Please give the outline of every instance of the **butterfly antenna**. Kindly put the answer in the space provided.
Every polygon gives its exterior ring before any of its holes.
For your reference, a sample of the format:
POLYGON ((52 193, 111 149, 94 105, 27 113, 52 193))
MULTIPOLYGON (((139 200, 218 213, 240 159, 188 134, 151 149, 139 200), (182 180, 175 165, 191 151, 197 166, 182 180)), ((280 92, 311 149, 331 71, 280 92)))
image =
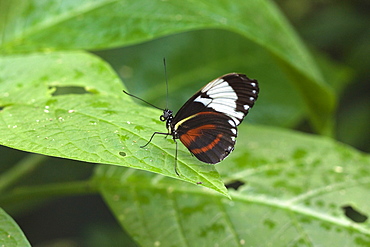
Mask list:
POLYGON ((166 60, 164 56, 163 60, 164 68, 165 77, 166 85, 166 109, 168 109, 168 96, 169 98, 168 94, 169 96, 168 87, 168 79, 167 75, 166 60))
POLYGON ((124 90, 123 91, 124 93, 132 97, 142 101, 143 102, 153 107, 161 110, 163 111, 165 110, 152 104, 142 99, 137 96, 133 95, 129 93, 124 90))

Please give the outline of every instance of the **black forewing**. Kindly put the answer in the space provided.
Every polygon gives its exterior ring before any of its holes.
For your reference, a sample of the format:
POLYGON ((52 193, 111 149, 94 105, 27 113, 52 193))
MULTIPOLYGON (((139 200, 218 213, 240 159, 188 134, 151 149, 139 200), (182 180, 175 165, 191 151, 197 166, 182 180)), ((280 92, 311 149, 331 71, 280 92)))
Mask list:
POLYGON ((237 106, 236 110, 244 113, 245 115, 244 116, 248 113, 249 109, 253 107, 254 104, 258 97, 259 89, 257 80, 251 79, 249 79, 246 75, 242 74, 231 73, 226 75, 222 76, 223 79, 227 81, 229 85, 233 88, 236 93, 238 97, 237 101, 236 102, 237 106), (246 105, 250 106, 248 110, 245 109, 245 105, 246 105))
POLYGON ((181 120, 200 112, 205 111, 207 107, 203 104, 199 102, 194 102, 195 99, 201 94, 200 90, 194 94, 180 109, 176 114, 173 120, 174 123, 176 123, 181 120))
MULTIPOLYGON (((245 115, 240 119, 240 123, 249 110, 245 108, 245 105, 248 105, 250 109, 254 104, 255 100, 257 99, 259 90, 257 81, 249 78, 243 74, 231 73, 222 76, 210 82, 192 96, 180 109, 175 116, 173 122, 175 123, 195 114, 204 111, 208 111, 207 106, 199 102, 194 102, 194 100, 200 96, 203 98, 208 98, 213 99, 208 96, 207 93, 212 91, 212 88, 206 92, 202 92, 202 89, 206 87, 210 83, 218 79, 223 79, 231 86, 238 97, 236 101, 236 111, 241 112, 245 115)), ((219 98, 223 98, 228 101, 227 95, 222 95, 222 93, 217 96, 219 98)), ((212 101, 208 104, 211 105, 212 101)))

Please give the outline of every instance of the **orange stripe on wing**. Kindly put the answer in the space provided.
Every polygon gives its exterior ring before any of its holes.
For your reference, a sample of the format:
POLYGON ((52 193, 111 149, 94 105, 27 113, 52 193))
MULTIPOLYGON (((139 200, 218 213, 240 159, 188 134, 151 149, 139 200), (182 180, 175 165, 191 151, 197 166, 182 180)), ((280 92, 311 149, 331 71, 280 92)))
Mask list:
POLYGON ((195 142, 196 138, 202 135, 203 134, 203 130, 208 129, 216 129, 216 126, 211 124, 207 125, 203 125, 199 127, 192 129, 189 130, 184 134, 179 137, 181 141, 185 146, 189 147, 192 142, 195 142))
POLYGON ((193 154, 197 154, 206 152, 214 148, 221 139, 222 135, 223 136, 222 134, 218 134, 216 138, 217 139, 215 139, 208 145, 204 147, 196 149, 191 149, 191 151, 193 154))

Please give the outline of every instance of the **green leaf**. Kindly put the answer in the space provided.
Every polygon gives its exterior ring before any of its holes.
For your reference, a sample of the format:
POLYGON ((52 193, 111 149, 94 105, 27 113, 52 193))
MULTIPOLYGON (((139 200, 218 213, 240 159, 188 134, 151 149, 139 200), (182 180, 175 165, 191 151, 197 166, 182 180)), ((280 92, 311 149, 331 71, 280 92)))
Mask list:
POLYGON ((26 237, 15 221, 1 208, 0 209, 0 240, 1 246, 10 247, 17 247, 21 246, 24 247, 31 246, 26 237))
MULTIPOLYGON (((332 116, 335 105, 335 97, 331 89, 325 82, 320 72, 304 46, 273 2, 265 0, 250 0, 238 1, 218 0, 210 2, 206 0, 194 1, 157 1, 139 0, 134 2, 128 1, 63 1, 62 3, 50 1, 15 1, 5 0, 0 6, 0 11, 7 14, 2 17, 4 24, 0 26, 0 33, 3 33, 0 46, 4 53, 12 53, 74 49, 88 49, 93 50, 104 49, 133 44, 150 40, 166 35, 193 30, 206 29, 217 29, 226 30, 240 34, 270 52, 292 81, 306 104, 310 119, 317 131, 328 134, 332 131, 332 116)), ((245 59, 253 59, 251 56, 245 59)))
POLYGON ((174 170, 175 160, 175 146, 172 140, 158 137, 145 149, 139 147, 145 144, 154 131, 165 130, 165 126, 158 118, 160 111, 135 104, 130 97, 122 93, 123 86, 119 84, 118 78, 106 64, 92 56, 84 53, 53 53, 49 55, 30 55, 21 59, 11 56, 0 59, 0 74, 5 76, 0 79, 5 83, 0 83, 0 90, 2 94, 2 104, 6 106, 0 113, 0 144, 21 150, 59 157, 97 163, 111 164, 145 170, 184 180, 195 184, 202 181, 203 186, 211 188, 227 196, 227 191, 214 166, 202 163, 193 158, 184 147, 180 148, 178 158, 178 169, 180 176, 176 175, 174 170), (85 88, 86 92, 82 94, 69 93, 53 95, 50 87, 61 88, 66 86, 79 86, 85 88), (23 76, 16 76, 18 71, 25 71, 29 72, 23 76))
POLYGON ((237 246, 370 246, 370 222, 366 219, 370 211, 370 199, 367 195, 370 187, 370 157, 331 139, 264 127, 248 127, 242 126, 234 155, 238 158, 226 159, 218 168, 228 184, 238 181, 241 186, 236 189, 229 188, 232 201, 200 187, 188 186, 182 182, 156 175, 132 170, 101 166, 96 170, 96 178, 99 182, 103 196, 120 223, 141 246, 237 246), (351 219, 343 209, 351 207, 360 214, 364 214, 365 222, 359 223, 351 219))
MULTIPOLYGON (((50 99, 57 88, 61 89, 71 87, 82 87, 84 93, 88 92, 97 93, 101 95, 115 95, 122 88, 122 84, 110 67, 101 60, 86 53, 81 52, 65 53, 33 54, 25 56, 19 55, 0 57, 0 85, 1 89, 0 94, 0 105, 27 104, 35 102, 44 99, 50 99)), ((71 91, 63 94, 75 93, 71 91)))

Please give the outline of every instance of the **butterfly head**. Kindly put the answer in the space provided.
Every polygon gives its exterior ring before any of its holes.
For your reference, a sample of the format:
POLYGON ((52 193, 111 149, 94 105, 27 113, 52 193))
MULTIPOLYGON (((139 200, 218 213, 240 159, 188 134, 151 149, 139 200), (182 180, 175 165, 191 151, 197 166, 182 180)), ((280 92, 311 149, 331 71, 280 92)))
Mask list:
POLYGON ((163 112, 163 113, 160 117, 160 119, 162 122, 170 120, 174 119, 173 118, 172 111, 168 109, 164 109, 163 112))
POLYGON ((171 124, 173 120, 173 113, 172 111, 168 109, 164 109, 163 112, 164 113, 160 116, 160 120, 163 122, 166 121, 166 126, 169 131, 171 131, 172 127, 171 129, 171 124))

